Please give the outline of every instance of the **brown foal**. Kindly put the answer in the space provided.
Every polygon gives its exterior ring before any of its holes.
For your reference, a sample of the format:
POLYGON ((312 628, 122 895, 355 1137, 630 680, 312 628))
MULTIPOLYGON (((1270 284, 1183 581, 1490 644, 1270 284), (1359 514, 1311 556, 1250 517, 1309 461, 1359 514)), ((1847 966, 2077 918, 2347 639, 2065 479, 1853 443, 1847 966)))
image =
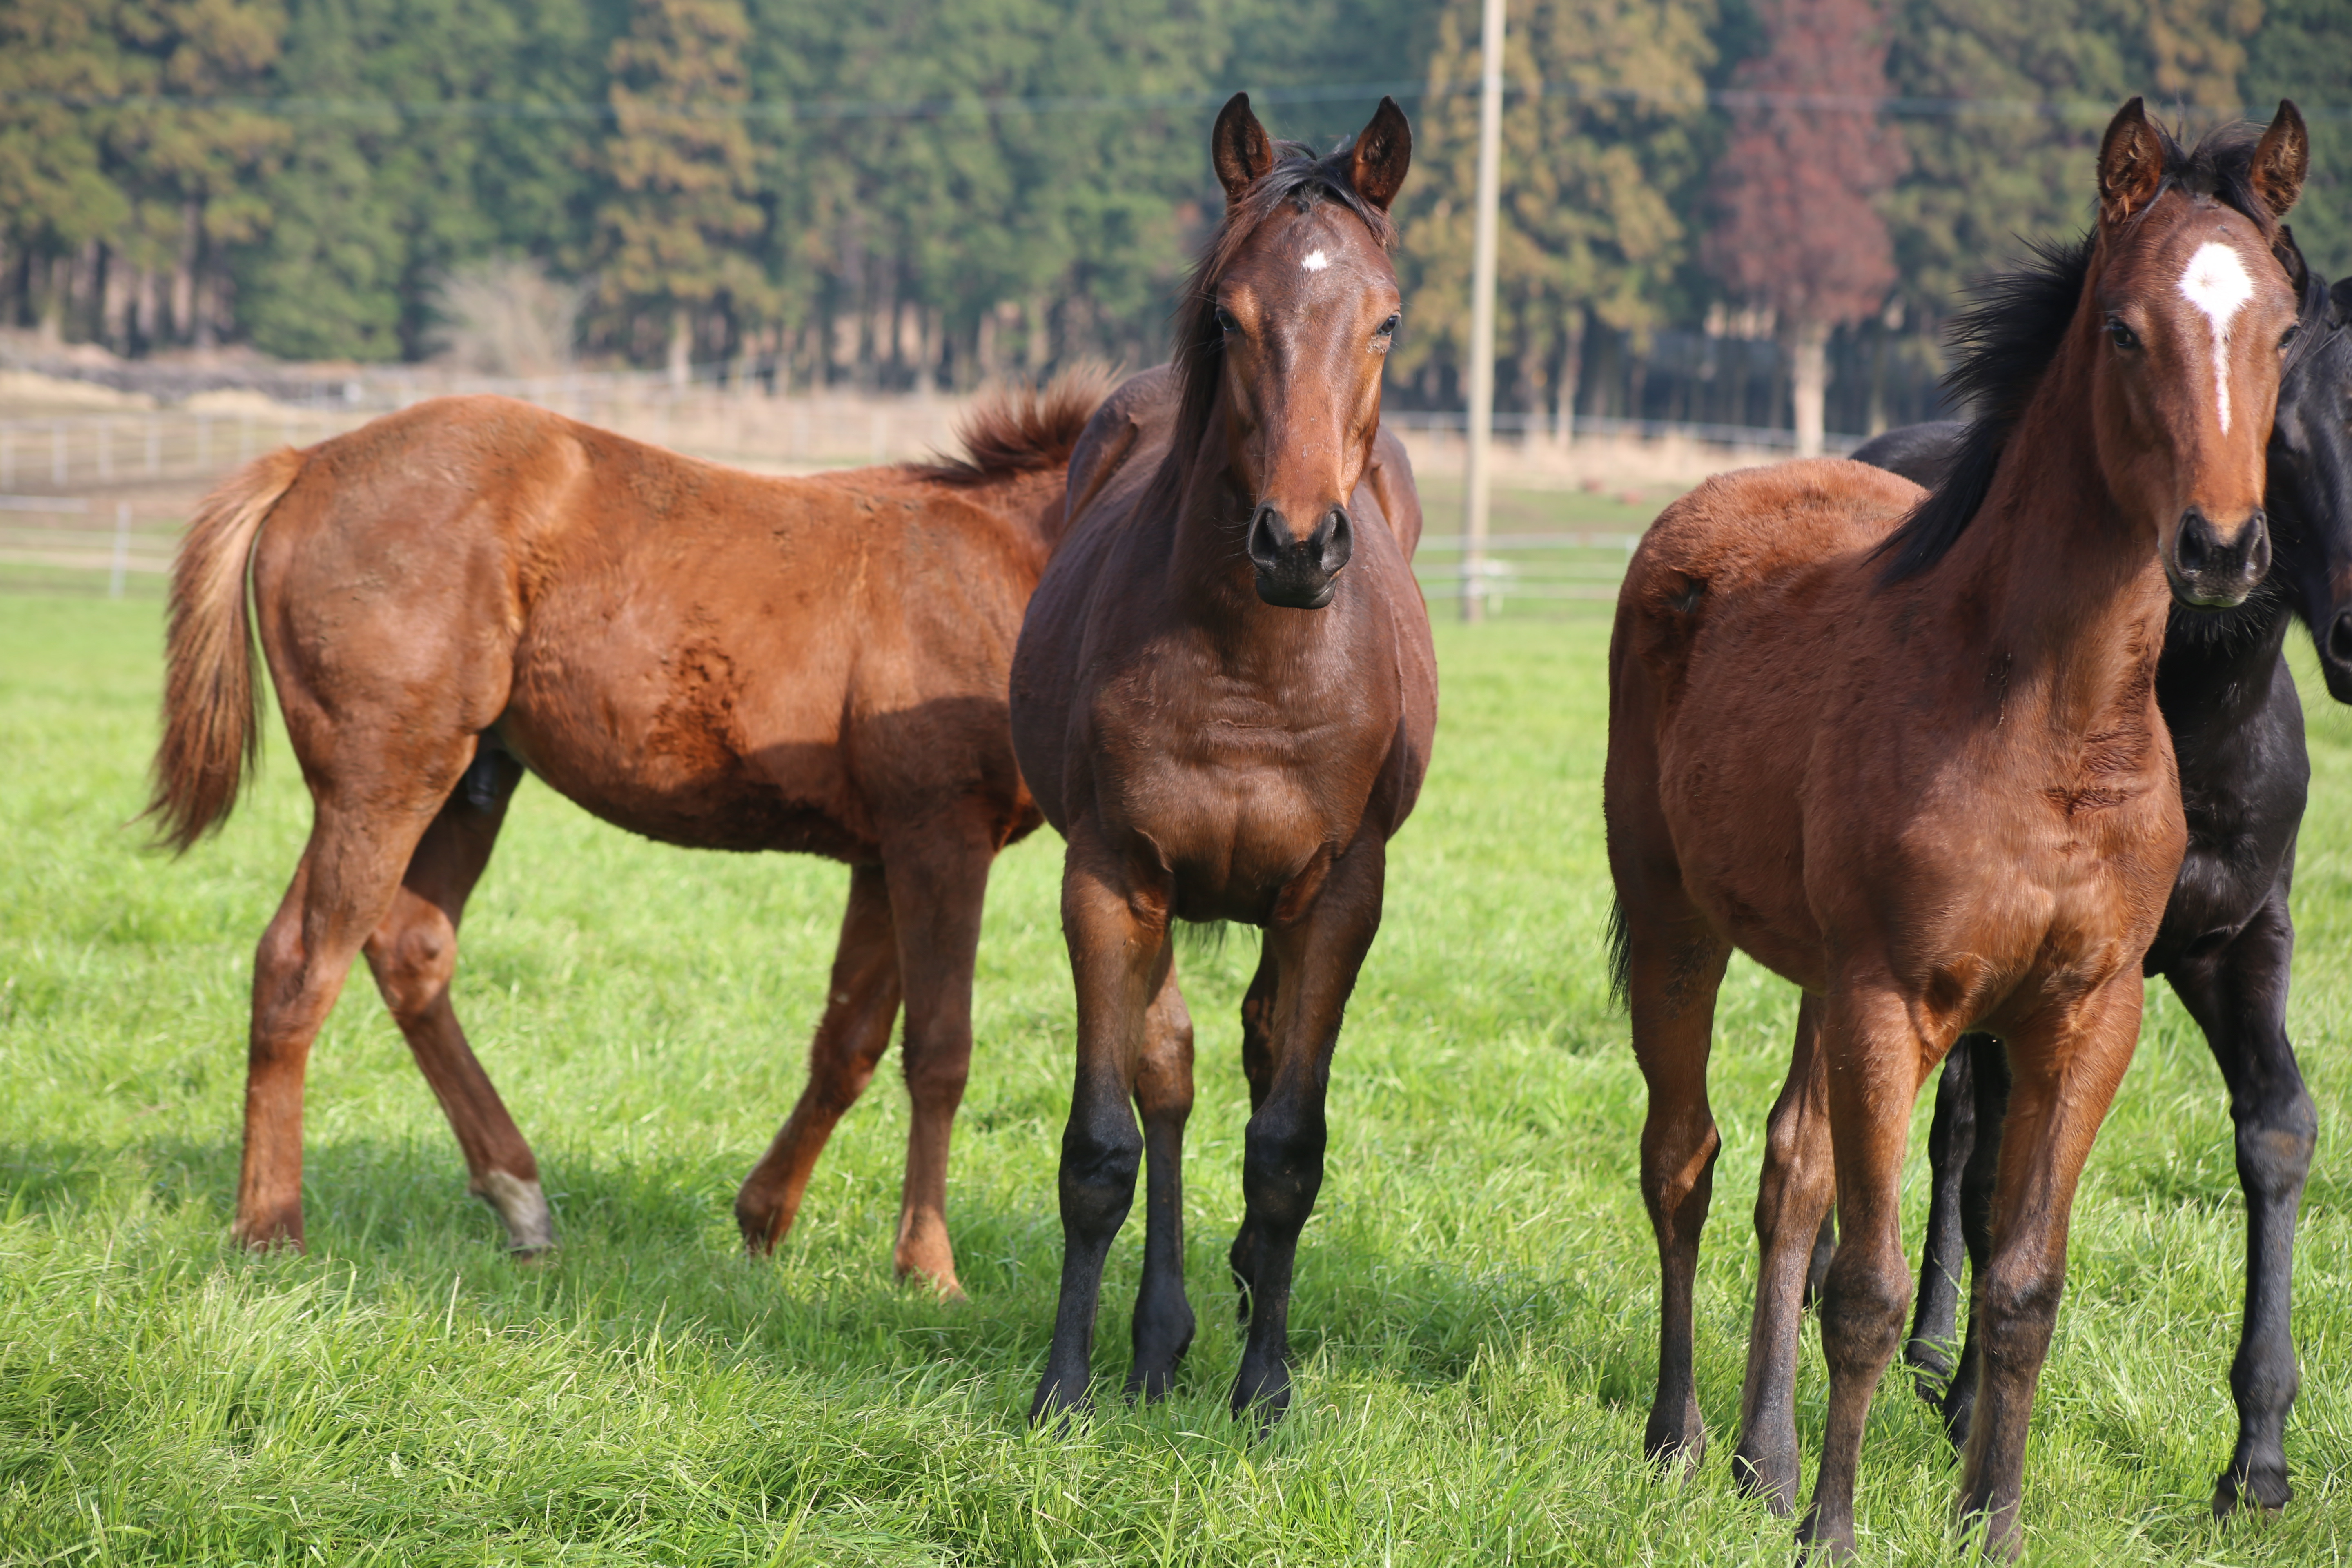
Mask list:
POLYGON ((1134 1319, 1129 1394, 1164 1394, 1193 1332, 1182 1279, 1181 1154, 1192 1093, 1192 1034, 1171 961, 1171 922, 1237 920, 1265 928, 1262 960, 1244 1006, 1243 1063, 1252 1097, 1243 1177, 1248 1212, 1231 1255, 1250 1334, 1231 1404, 1275 1420, 1289 1403, 1286 1325, 1295 1248, 1322 1180, 1327 1080, 1344 1005, 1380 922, 1386 846, 1415 802, 1434 728, 1436 686, 1426 610, 1409 563, 1420 520, 1403 453, 1380 432, 1381 369, 1400 310, 1386 212, 1409 164, 1410 129, 1390 100, 1349 147, 1319 160, 1306 146, 1273 143, 1238 95, 1218 117, 1212 149, 1228 207, 1179 315, 1175 365, 1129 383, 1094 419, 1072 462, 1073 527, 1030 606, 1015 660, 1012 715, 1018 754, 1046 816, 1068 840, 1062 906, 1077 1001, 1076 1073, 1059 1176, 1066 1251, 1053 1340, 1032 1419, 1084 1403, 1104 1262, 1149 1153, 1144 1272, 1134 1319))
POLYGON ((1804 988, 1794 1064, 1772 1121, 1756 1222, 1764 1246, 1737 1470, 1783 1510, 1798 1484, 1792 1397, 1797 1300, 1833 1184, 1840 1236, 1821 1309, 1831 1384, 1822 1468, 1800 1539, 1842 1555, 1853 1550, 1853 1491, 1867 1405, 1900 1337, 1909 1283, 1898 1226, 1899 1168, 1918 1086, 1965 1029, 2002 1037, 2015 1079, 2001 1152, 1991 1262, 1974 1282, 1984 1369, 1958 1500, 1964 1516, 1983 1516, 1991 1549, 2014 1551, 2028 1416, 2063 1288, 2067 1219, 2080 1168, 2137 1041, 2141 965, 2181 858, 2185 834, 2171 750, 2152 689, 2168 599, 2222 605, 2243 599, 2265 569, 2264 449, 2295 297, 2271 246, 2306 164, 2302 121, 2284 104, 2244 171, 2224 179, 2208 149, 2185 153, 2132 101, 2113 121, 2100 152, 2095 231, 1990 301, 1990 341, 1962 378, 1987 405, 1955 476, 1931 498, 1896 477, 1845 461, 1808 461, 1717 479, 1662 513, 1630 564, 1614 626, 1606 805, 1620 965, 1650 1100, 1641 1172, 1662 1265, 1660 1378, 1645 1441, 1654 1457, 1696 1463, 1705 1441, 1692 1372, 1692 1284, 1718 1141, 1705 1087, 1715 994, 1733 946, 1804 988))
POLYGON ((504 398, 436 399, 308 449, 265 456, 215 492, 194 522, 174 571, 164 725, 152 809, 181 850, 227 816, 259 741, 247 597, 316 815, 309 843, 257 956, 237 1235, 249 1245, 301 1244, 301 1092, 310 1044, 360 952, 457 1135, 475 1191, 499 1212, 519 1253, 551 1247, 555 1235, 533 1155, 466 1040, 449 1000, 460 917, 526 768, 603 819, 676 846, 814 852, 851 864, 849 902, 804 1094, 736 1201, 746 1243, 765 1251, 790 1228, 825 1139, 873 1076, 903 1001, 911 1119, 896 1268, 958 1291, 943 1205, 950 1133, 969 1069, 971 991, 985 886, 993 856, 1041 820, 1013 757, 1004 689, 1021 615, 1061 531, 1067 456, 1101 392, 1085 376, 982 406, 965 433, 970 459, 783 479, 697 462, 504 398))

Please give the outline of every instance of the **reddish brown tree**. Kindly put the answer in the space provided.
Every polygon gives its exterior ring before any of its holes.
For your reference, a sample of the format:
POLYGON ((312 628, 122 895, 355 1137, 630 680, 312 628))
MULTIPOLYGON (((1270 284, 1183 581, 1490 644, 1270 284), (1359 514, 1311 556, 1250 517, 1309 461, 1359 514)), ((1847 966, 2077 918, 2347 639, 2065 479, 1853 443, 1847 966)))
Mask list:
POLYGON ((1888 231, 1873 201, 1905 170, 1906 150, 1880 107, 1888 91, 1886 16, 1871 0, 1760 0, 1766 49, 1738 67, 1732 80, 1733 131, 1712 178, 1718 221, 1703 244, 1705 263, 1742 301, 1773 310, 1791 354, 1791 385, 1799 453, 1816 456, 1822 448, 1828 336, 1836 326, 1865 318, 1879 309, 1895 279, 1888 231))

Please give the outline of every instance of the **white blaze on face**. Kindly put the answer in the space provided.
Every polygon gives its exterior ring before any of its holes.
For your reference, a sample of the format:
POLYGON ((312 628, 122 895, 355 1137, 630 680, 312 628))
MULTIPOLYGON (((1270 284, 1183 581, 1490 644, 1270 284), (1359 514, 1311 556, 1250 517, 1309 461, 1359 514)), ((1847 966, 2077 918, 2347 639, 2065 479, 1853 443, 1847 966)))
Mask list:
POLYGON ((1318 248, 1310 252, 1303 258, 1302 267, 1308 271, 1319 271, 1328 267, 1329 261, 1325 252, 1318 248))
POLYGON ((2237 252, 2229 246, 2209 240, 2192 257, 2179 284, 2180 293, 2207 316, 2211 328, 2214 375, 2220 430, 2227 435, 2231 420, 2227 377, 2227 344, 2229 325, 2254 291, 2252 281, 2237 252))

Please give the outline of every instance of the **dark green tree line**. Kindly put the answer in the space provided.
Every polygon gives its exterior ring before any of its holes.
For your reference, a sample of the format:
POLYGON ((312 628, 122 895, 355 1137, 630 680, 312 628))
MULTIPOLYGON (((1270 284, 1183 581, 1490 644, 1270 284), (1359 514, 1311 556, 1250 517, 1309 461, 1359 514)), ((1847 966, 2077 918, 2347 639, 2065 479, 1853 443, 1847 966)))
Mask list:
MULTIPOLYGON (((859 7, 787 0, 17 0, 0 9, 0 320, 129 353, 233 340, 296 358, 420 359, 441 342, 452 279, 530 265, 580 299, 579 345, 593 357, 651 365, 724 361, 792 379, 904 389, 1032 373, 1085 353, 1140 364, 1160 354, 1174 285, 1218 201, 1203 143, 1217 96, 1248 86, 1275 132, 1324 142, 1360 125, 1374 92, 1286 101, 1273 89, 1401 83, 1417 132, 1416 167, 1401 206, 1409 329, 1391 365, 1407 395, 1450 404, 1463 348, 1477 53, 1477 0, 887 0, 859 7)), ((2324 270, 2351 268, 2352 34, 2332 0, 1878 0, 1906 166, 1890 186, 1855 185, 1892 248, 1885 308, 1841 303, 1830 360, 1835 376, 1934 356, 1933 335, 1964 279, 2084 221, 2092 150, 2106 110, 2134 90, 2197 130, 2240 105, 2291 94, 2315 110, 2315 176, 2295 228, 2324 270)), ((1769 7, 1754 0, 1510 0, 1500 325, 1502 404, 1535 414, 1643 411, 1642 368, 1667 340, 1773 342, 1772 280, 1734 267, 1741 181, 1719 174, 1739 121, 1710 91, 1768 81, 1769 7)))

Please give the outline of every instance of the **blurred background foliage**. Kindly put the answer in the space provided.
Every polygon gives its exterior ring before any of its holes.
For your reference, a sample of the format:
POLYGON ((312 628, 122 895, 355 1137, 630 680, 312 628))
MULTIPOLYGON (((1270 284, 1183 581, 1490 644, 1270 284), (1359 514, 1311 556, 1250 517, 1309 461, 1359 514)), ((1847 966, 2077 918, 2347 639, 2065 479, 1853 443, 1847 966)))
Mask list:
MULTIPOLYGON (((1417 129, 1416 171, 1401 203, 1409 331, 1391 363, 1392 395, 1424 407, 1458 407, 1478 58, 1476 0, 885 0, 856 7, 793 0, 14 0, 0 8, 0 323, 50 343, 92 342, 126 356, 239 343, 291 359, 418 360, 442 355, 523 374, 556 359, 649 367, 717 364, 782 385, 954 390, 1091 355, 1138 365, 1157 360, 1184 261, 1220 207, 1204 146, 1215 102, 1246 88, 1274 133, 1328 143, 1361 124, 1382 89, 1400 96, 1417 129)), ((2086 219, 2092 151, 2107 113, 2134 91, 2191 131, 2292 94, 2313 119, 2315 175, 2294 226, 2322 271, 2352 268, 2352 16, 2331 0, 1510 0, 1499 344, 1501 405, 1548 429, 1562 413, 1785 424, 1788 353, 1829 332, 1831 426, 1854 431, 1927 410, 1939 329, 1966 279, 2086 219), (1853 278, 1890 278, 1815 321, 1790 278, 1819 268, 1819 236, 1759 234, 1758 180, 1796 164, 1793 205, 1858 252, 1853 278), (1887 100, 1885 110, 1826 110, 1801 98, 1862 84, 1887 100)))

